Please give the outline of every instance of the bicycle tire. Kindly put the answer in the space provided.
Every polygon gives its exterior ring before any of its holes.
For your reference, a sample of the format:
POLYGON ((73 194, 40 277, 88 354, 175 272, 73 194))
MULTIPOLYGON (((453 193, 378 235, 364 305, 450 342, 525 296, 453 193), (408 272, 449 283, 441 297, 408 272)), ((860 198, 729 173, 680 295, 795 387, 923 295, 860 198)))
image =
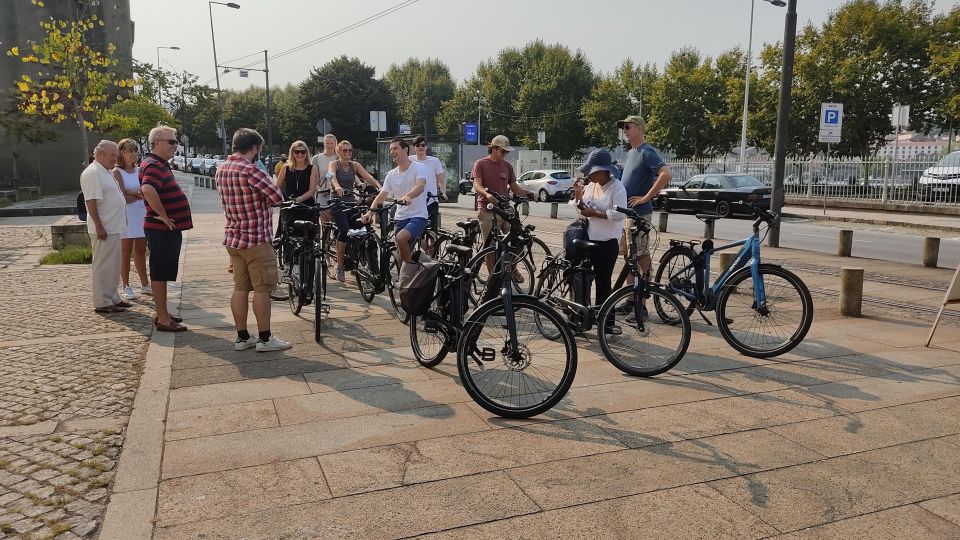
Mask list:
MULTIPOLYGON (((476 306, 491 298, 495 294, 499 294, 499 283, 490 283, 490 274, 487 269, 485 262, 486 257, 490 254, 497 255, 496 246, 489 246, 474 255, 466 265, 470 270, 472 278, 467 288, 470 304, 476 306)), ((535 289, 535 274, 530 262, 527 258, 515 258, 515 271, 523 278, 523 283, 518 283, 514 278, 513 287, 515 294, 532 295, 535 289)))
POLYGON ((664 317, 659 310, 655 310, 656 316, 650 316, 647 320, 628 322, 628 317, 635 314, 631 308, 636 304, 634 285, 625 286, 611 294, 601 307, 598 317, 597 333, 602 352, 609 362, 625 373, 635 376, 649 377, 663 373, 671 369, 681 360, 688 348, 691 336, 691 323, 682 304, 675 296, 658 286, 650 284, 647 290, 649 297, 641 302, 640 306, 649 305, 650 299, 659 300, 664 309, 673 312, 664 317), (629 340, 640 343, 638 347, 630 347, 629 340), (627 305, 627 310, 618 309, 627 305), (619 335, 614 327, 620 330, 619 335))
POLYGON ((422 366, 430 368, 440 364, 448 352, 447 343, 449 339, 446 328, 442 323, 442 316, 433 308, 437 307, 435 302, 427 312, 420 316, 411 315, 408 319, 411 346, 416 360, 422 366), (429 325, 434 325, 437 329, 433 332, 427 331, 429 325))
POLYGON ((326 292, 327 270, 325 257, 321 252, 314 260, 315 269, 314 276, 314 303, 315 309, 314 332, 315 341, 319 343, 321 338, 322 320, 325 314, 323 309, 327 307, 326 300, 326 292))
MULTIPOLYGON (((566 314, 560 305, 552 302, 551 299, 557 296, 571 300, 572 291, 568 281, 563 279, 563 269, 559 266, 554 265, 546 268, 538 278, 534 296, 561 314, 566 314)), ((548 339, 559 339, 561 335, 561 330, 554 327, 550 324, 549 320, 536 315, 535 321, 541 334, 548 339)))
POLYGON ((305 290, 304 292, 306 271, 302 254, 295 254, 292 258, 295 262, 291 264, 290 268, 291 272, 291 278, 288 287, 288 302, 291 310, 294 315, 299 315, 305 303, 305 290))
POLYGON ((391 251, 391 255, 389 265, 389 272, 386 276, 387 281, 386 286, 392 307, 395 315, 401 323, 407 323, 410 315, 402 308, 397 287, 399 280, 400 267, 401 263, 398 251, 391 251))
POLYGON ((572 384, 577 368, 577 348, 573 334, 564 324, 560 315, 532 296, 519 295, 512 297, 513 315, 516 319, 518 338, 523 348, 521 357, 513 362, 501 357, 505 348, 506 331, 501 321, 505 314, 503 298, 497 298, 480 306, 465 322, 457 347, 457 362, 462 384, 472 399, 487 411, 505 418, 526 418, 540 414, 550 409, 564 397, 572 384), (557 351, 557 340, 543 340, 548 349, 537 356, 535 368, 531 345, 536 345, 539 335, 532 320, 534 313, 550 319, 555 326, 563 329, 560 341, 564 343, 563 351, 557 351), (556 383, 547 384, 540 378, 549 372, 559 373, 556 383), (528 372, 537 379, 521 379, 518 385, 514 379, 526 376, 528 372), (521 403, 507 402, 510 397, 525 400, 521 403), (482 358, 477 358, 476 352, 481 352, 482 358), (486 382, 494 383, 488 389, 486 382), (510 396, 504 396, 502 392, 508 392, 510 396), (492 335, 486 335, 487 328, 492 335), (494 395, 501 391, 501 396, 494 395))
POLYGON ((717 305, 717 324, 723 338, 735 349, 742 354, 757 358, 767 358, 782 355, 801 343, 812 323, 814 306, 809 290, 797 275, 779 266, 768 264, 759 264, 759 271, 766 294, 766 303, 761 312, 757 310, 753 286, 742 283, 753 277, 750 267, 743 268, 734 273, 723 286, 718 294, 717 305), (747 331, 759 324, 763 329, 776 330, 774 338, 770 340, 770 346, 761 347, 761 339, 748 339, 758 333, 747 331), (800 313, 795 323, 779 324, 773 320, 774 313, 789 315, 797 301, 800 313), (733 300, 741 306, 748 306, 742 313, 734 310, 733 300), (782 279, 787 285, 774 286, 775 277, 782 279), (739 325, 746 317, 748 328, 740 331, 739 325), (772 343, 778 336, 789 336, 777 343, 772 343), (752 320, 747 314, 753 311, 752 320), (746 297, 753 298, 749 304, 746 297), (777 311, 773 311, 775 303, 777 311))
POLYGON ((438 233, 428 228, 423 233, 417 241, 417 245, 419 249, 430 257, 435 259, 438 258, 437 251, 438 244, 441 242, 438 233))
POLYGON ((528 246, 527 252, 527 256, 535 272, 539 271, 544 267, 544 263, 553 255, 549 247, 544 241, 537 237, 531 236, 531 242, 528 246))
MULTIPOLYGON (((689 302, 685 309, 687 316, 692 315, 697 306, 697 300, 699 296, 696 283, 695 272, 693 268, 682 273, 678 272, 693 262, 696 254, 689 246, 675 246, 664 253, 659 262, 655 277, 655 281, 677 297, 682 303, 689 302), (690 300, 684 296, 677 294, 677 290, 693 296, 694 300, 690 300)), ((661 306, 655 299, 654 306, 659 316, 663 319, 668 315, 669 310, 667 306, 661 306)))
POLYGON ((358 246, 358 254, 357 267, 355 273, 358 289, 364 301, 368 303, 372 302, 376 294, 376 289, 371 277, 375 275, 376 261, 376 247, 374 243, 365 238, 360 246, 358 246))

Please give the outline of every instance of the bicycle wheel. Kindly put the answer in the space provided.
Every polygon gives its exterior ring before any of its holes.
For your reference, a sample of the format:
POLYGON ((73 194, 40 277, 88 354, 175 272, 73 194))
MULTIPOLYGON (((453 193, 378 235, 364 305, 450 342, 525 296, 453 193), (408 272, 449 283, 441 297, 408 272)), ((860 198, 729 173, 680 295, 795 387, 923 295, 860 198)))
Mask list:
POLYGON ((811 326, 813 318, 813 302, 809 290, 799 277, 782 267, 762 263, 759 268, 761 283, 756 283, 749 267, 744 268, 733 274, 720 290, 717 301, 717 323, 722 336, 735 349, 745 355, 758 358, 768 358, 786 353, 802 341, 811 326), (765 302, 758 306, 754 289, 761 285, 765 293, 765 302))
POLYGON ((325 256, 322 252, 317 254, 314 260, 315 269, 314 274, 314 295, 315 317, 314 323, 315 341, 320 342, 322 323, 323 318, 329 314, 329 307, 326 301, 327 269, 325 256))
MULTIPOLYGON (((695 269, 691 267, 683 270, 694 261, 695 251, 686 246, 679 246, 669 249, 660 259, 655 276, 656 282, 675 294, 682 303, 688 303, 685 311, 688 316, 692 314, 697 304, 695 300, 698 296, 696 284, 695 269)), ((654 306, 660 318, 665 320, 670 315, 672 307, 668 305, 661 305, 658 297, 654 299, 654 306)))
POLYGON ((290 308, 293 314, 298 315, 306 302, 306 293, 305 288, 310 281, 307 277, 307 269, 303 254, 298 252, 291 257, 292 261, 290 268, 290 282, 288 285, 288 300, 290 308))
MULTIPOLYGON (((468 287, 469 300, 474 307, 499 294, 502 282, 498 280, 490 281, 490 274, 486 262, 487 255, 492 255, 495 261, 497 256, 496 248, 491 246, 482 250, 471 259, 467 267, 471 270, 472 279, 468 287)), ((528 258, 515 259, 515 268, 512 275, 514 293, 532 295, 535 288, 534 270, 528 258)))
POLYGON ((371 303, 376 294, 376 289, 372 278, 376 275, 376 267, 377 247, 374 242, 368 240, 368 238, 364 238, 358 248, 358 254, 357 267, 355 274, 357 285, 363 299, 368 303, 371 303))
MULTIPOLYGON (((552 265, 547 267, 541 275, 538 280, 534 295, 536 297, 554 309, 559 313, 566 314, 562 304, 556 300, 559 298, 573 301, 571 288, 568 280, 563 279, 563 268, 556 263, 552 265)), ((560 338, 562 330, 552 325, 549 319, 536 314, 535 321, 541 334, 548 339, 555 340, 560 338)))
POLYGON ((417 245, 419 249, 430 257, 436 259, 437 257, 437 252, 436 250, 439 244, 440 238, 438 233, 430 229, 426 229, 418 240, 417 245))
POLYGON ((389 272, 388 281, 386 285, 388 293, 395 315, 401 323, 407 323, 409 317, 407 313, 401 306, 398 287, 401 262, 400 256, 397 251, 392 251, 389 264, 389 272))
POLYGON ((448 328, 444 326, 436 299, 431 305, 429 310, 421 316, 411 315, 408 321, 411 346, 415 357, 419 364, 425 367, 432 367, 438 365, 446 356, 448 352, 447 344, 452 338, 448 334, 448 328))
POLYGON ((289 285, 292 280, 292 265, 287 260, 293 249, 289 246, 284 247, 284 242, 275 244, 274 249, 277 258, 278 268, 278 287, 270 292, 270 299, 276 301, 282 301, 289 300, 289 285), (283 289, 279 285, 284 282, 288 284, 286 296, 282 293, 283 289))
POLYGON ((612 293, 601 307, 598 318, 598 337, 602 352, 615 367, 630 375, 650 377, 667 371, 679 362, 688 348, 691 332, 691 324, 682 304, 673 296, 658 286, 648 285, 647 298, 636 298, 635 285, 628 285, 612 293), (648 315, 646 308, 651 300, 660 307, 648 315))
POLYGON ((577 365, 577 349, 573 334, 565 326, 560 315, 534 298, 514 296, 512 303, 517 335, 517 353, 511 356, 508 352, 510 346, 503 300, 499 299, 484 304, 466 320, 458 345, 458 370, 464 387, 475 402, 491 413, 508 418, 527 418, 547 411, 563 398, 573 382, 577 365), (539 332, 535 321, 537 316, 562 329, 560 338, 553 340, 547 339, 539 332))
POLYGON ((535 272, 539 271, 543 268, 545 263, 552 255, 552 253, 550 249, 544 241, 536 237, 531 237, 531 242, 528 248, 527 258, 528 258, 535 272))

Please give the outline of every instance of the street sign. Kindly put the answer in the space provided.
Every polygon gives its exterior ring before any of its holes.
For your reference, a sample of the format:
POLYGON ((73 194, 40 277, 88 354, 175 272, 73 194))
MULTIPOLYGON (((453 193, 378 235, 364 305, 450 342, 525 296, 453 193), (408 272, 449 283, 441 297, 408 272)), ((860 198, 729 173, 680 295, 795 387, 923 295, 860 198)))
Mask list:
POLYGON ((407 135, 411 134, 411 126, 408 124, 404 124, 400 123, 398 127, 398 134, 401 135, 407 135))
POLYGON ((820 124, 818 140, 823 143, 839 143, 841 139, 841 134, 843 115, 843 104, 837 103, 822 103, 821 107, 820 124))
POLYGON ((181 143, 186 146, 189 142, 189 138, 187 134, 182 134, 180 138, 181 143))
POLYGON ((387 131, 386 115, 385 111, 370 111, 370 131, 381 132, 387 131))
POLYGON ((315 127, 318 132, 322 134, 326 134, 332 132, 332 127, 326 118, 317 121, 315 127))
POLYGON ((907 127, 909 124, 910 105, 905 105, 895 104, 892 110, 891 119, 891 123, 893 127, 907 127))
POLYGON ((247 70, 239 70, 239 76, 243 78, 248 78, 249 76, 249 71, 247 70))
POLYGON ((543 131, 538 131, 537 134, 537 140, 538 144, 544 144, 545 142, 545 132, 543 131))
POLYGON ((477 139, 478 135, 477 124, 475 123, 466 123, 464 126, 464 141, 468 143, 478 143, 477 139))

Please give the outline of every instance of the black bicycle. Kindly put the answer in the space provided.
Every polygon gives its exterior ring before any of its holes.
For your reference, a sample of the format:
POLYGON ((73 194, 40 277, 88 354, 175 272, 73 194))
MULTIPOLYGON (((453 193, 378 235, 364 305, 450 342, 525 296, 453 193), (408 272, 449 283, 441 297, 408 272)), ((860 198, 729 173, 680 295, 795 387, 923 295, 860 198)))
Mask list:
MULTIPOLYGON (((549 410, 564 397, 572 384, 577 368, 577 350, 573 334, 565 325, 560 314, 533 296, 514 294, 513 280, 502 277, 511 275, 517 258, 513 247, 519 232, 508 233, 501 244, 496 268, 490 279, 490 287, 499 287, 499 294, 482 304, 468 317, 464 317, 470 302, 469 291, 473 278, 469 265, 470 247, 448 243, 431 306, 423 316, 412 316, 409 322, 411 345, 418 362, 427 367, 435 366, 451 351, 456 349, 458 370, 462 383, 472 399, 489 412, 508 418, 526 418, 549 410), (548 321, 559 330, 559 337, 547 338, 538 330, 537 320, 548 321)), ((490 204, 490 209, 503 218, 510 219, 509 211, 490 204)))
MULTIPOLYGON (((632 209, 617 207, 617 211, 635 220, 634 224, 628 232, 631 238, 628 260, 613 292, 600 306, 590 305, 591 287, 595 275, 590 257, 597 244, 583 240, 575 240, 574 244, 581 256, 572 261, 563 255, 549 258, 539 276, 535 296, 565 315, 567 324, 575 333, 586 333, 597 325, 597 337, 604 355, 615 367, 628 374, 636 376, 652 376, 666 372, 678 363, 688 348, 691 332, 691 323, 682 305, 673 296, 658 285, 648 282, 640 271, 636 239, 641 234, 649 234, 651 226, 632 209), (648 309, 651 299, 663 309, 657 311, 657 316, 651 317, 648 309), (632 276, 632 283, 624 285, 625 274, 632 276)), ((545 321, 538 321, 541 332, 548 337, 558 336, 557 328, 545 321)))
MULTIPOLYGON (((398 200, 373 209, 376 213, 380 230, 378 235, 371 224, 362 225, 355 229, 348 231, 348 238, 345 253, 345 269, 353 272, 356 278, 358 288, 364 301, 371 303, 377 294, 387 291, 396 317, 402 322, 407 322, 408 316, 401 306, 396 285, 398 281, 401 260, 392 233, 392 221, 390 217, 390 210, 401 203, 398 200)), ((359 215, 367 210, 368 206, 354 205, 353 210, 359 215)))

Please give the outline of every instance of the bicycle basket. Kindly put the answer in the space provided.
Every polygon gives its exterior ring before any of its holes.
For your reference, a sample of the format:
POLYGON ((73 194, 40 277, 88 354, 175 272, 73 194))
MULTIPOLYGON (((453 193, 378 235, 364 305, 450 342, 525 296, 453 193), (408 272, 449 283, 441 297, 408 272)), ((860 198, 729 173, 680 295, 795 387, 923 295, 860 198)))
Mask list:
POLYGON ((420 250, 413 254, 413 263, 403 262, 400 269, 398 285, 401 306, 410 315, 421 316, 427 312, 434 295, 440 263, 431 259, 420 250))

